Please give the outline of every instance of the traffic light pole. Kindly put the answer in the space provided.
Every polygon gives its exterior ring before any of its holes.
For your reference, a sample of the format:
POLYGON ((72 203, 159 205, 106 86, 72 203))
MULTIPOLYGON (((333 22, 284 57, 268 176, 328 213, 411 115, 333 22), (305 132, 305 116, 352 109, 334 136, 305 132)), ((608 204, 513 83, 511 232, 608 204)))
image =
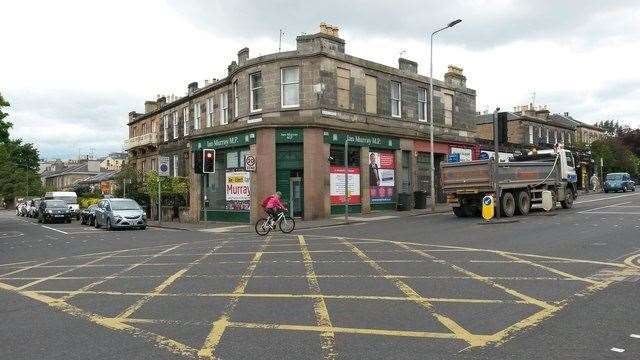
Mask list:
POLYGON ((158 223, 161 224, 161 218, 162 214, 161 207, 161 179, 159 175, 158 177, 158 223))
POLYGON ((349 191, 348 186, 349 188, 348 173, 349 168, 348 163, 348 140, 345 140, 345 153, 344 157, 345 171, 345 188, 344 192, 345 212, 345 223, 349 223, 349 207, 348 209, 349 203, 349 191))

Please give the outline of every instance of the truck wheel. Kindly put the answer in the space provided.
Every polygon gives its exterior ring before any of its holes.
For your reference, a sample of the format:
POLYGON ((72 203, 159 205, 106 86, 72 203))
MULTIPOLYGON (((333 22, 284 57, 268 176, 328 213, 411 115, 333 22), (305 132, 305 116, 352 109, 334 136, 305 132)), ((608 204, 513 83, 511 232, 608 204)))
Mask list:
POLYGON ((561 208, 568 209, 572 208, 574 202, 574 198, 573 191, 572 192, 571 190, 567 192, 565 197, 565 201, 561 201, 561 205, 563 207, 561 208))
POLYGON ((466 205, 461 207, 464 215, 466 217, 475 217, 479 215, 477 207, 475 206, 466 205))
POLYGON ((528 191, 523 190, 518 192, 515 201, 516 199, 516 213, 520 215, 527 215, 530 210, 531 206, 531 200, 528 191))
POLYGON ((466 217, 466 213, 463 208, 462 206, 458 207, 453 207, 453 213, 458 217, 466 217))
POLYGON ((509 192, 506 192, 502 195, 501 200, 501 212, 503 216, 508 217, 513 217, 515 210, 516 206, 515 201, 513 194, 509 192))

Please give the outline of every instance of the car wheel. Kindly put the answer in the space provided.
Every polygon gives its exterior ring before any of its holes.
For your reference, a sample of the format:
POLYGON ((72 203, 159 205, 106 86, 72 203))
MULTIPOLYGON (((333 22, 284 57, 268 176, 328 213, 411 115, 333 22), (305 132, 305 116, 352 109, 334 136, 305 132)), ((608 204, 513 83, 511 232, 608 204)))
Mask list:
POLYGON ((462 207, 463 206, 459 206, 457 207, 453 207, 452 209, 455 216, 460 217, 466 217, 467 215, 467 214, 462 207))
POLYGON ((94 227, 98 229, 100 228, 100 225, 98 220, 97 217, 94 221, 94 227))
POLYGON ((111 231, 112 229, 111 222, 109 218, 107 218, 105 226, 105 228, 107 231, 111 231))
POLYGON ((89 219, 89 225, 94 226, 95 226, 95 217, 94 219, 93 217, 89 219))

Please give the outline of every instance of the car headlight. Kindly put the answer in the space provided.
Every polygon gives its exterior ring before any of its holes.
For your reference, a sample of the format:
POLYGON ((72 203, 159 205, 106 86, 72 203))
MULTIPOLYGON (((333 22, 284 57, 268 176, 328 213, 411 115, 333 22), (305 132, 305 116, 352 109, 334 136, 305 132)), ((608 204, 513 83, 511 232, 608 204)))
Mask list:
POLYGON ((142 216, 143 219, 146 219, 147 217, 146 213, 143 213, 142 216))
POLYGON ((50 214, 54 212, 51 210, 46 210, 46 212, 50 214))

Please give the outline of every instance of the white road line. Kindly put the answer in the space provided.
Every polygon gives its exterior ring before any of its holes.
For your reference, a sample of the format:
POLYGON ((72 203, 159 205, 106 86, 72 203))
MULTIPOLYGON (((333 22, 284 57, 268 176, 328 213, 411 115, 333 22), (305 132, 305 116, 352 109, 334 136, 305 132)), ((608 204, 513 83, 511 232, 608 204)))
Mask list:
POLYGON ((628 194, 615 196, 600 198, 574 202, 574 204, 588 203, 591 202, 603 201, 613 199, 631 196, 638 195, 640 195, 640 193, 636 193, 632 194, 628 194))
POLYGON ((586 214, 608 214, 627 215, 640 215, 640 212, 623 212, 605 211, 594 211, 592 212, 586 212, 586 214))
POLYGON ((613 204, 605 206, 589 209, 578 212, 580 213, 588 213, 593 211, 596 210, 608 208, 631 203, 629 200, 628 202, 624 202, 616 204, 613 204))
POLYGON ((640 335, 636 334, 631 334, 630 337, 633 338, 640 338, 640 335))
POLYGON ((617 352, 620 353, 625 352, 625 349, 623 349, 614 347, 610 349, 612 350, 611 351, 617 352))
POLYGON ((41 227, 51 230, 65 234, 69 234, 67 232, 57 229, 43 225, 41 225, 41 227))

